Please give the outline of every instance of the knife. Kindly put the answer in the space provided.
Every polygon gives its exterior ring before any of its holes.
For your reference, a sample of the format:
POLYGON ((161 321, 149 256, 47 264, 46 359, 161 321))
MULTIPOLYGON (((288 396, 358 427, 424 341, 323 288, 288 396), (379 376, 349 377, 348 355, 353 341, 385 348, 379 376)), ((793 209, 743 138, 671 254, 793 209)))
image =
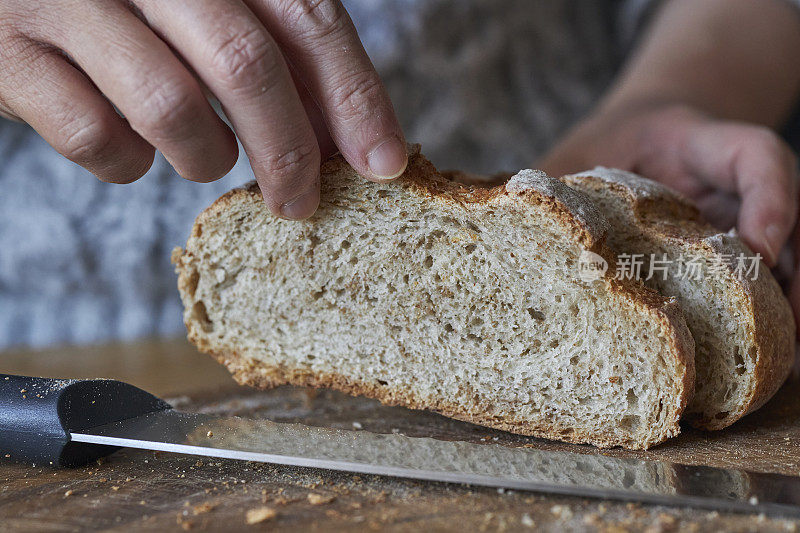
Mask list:
POLYGON ((482 444, 306 426, 240 418, 178 412, 161 399, 131 385, 110 379, 66 380, 0 374, 0 458, 12 461, 66 467, 81 465, 110 454, 121 447, 135 448, 421 480, 588 497, 800 517, 800 477, 700 466, 682 465, 662 460, 645 460, 487 444, 482 444))

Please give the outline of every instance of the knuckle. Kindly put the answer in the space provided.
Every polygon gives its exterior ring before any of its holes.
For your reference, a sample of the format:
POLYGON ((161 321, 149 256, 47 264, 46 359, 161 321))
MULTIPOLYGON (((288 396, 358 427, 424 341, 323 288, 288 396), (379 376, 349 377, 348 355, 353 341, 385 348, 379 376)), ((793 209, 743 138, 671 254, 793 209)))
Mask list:
POLYGON ((342 3, 338 0, 291 0, 287 7, 287 19, 292 26, 305 35, 316 40, 325 39, 338 34, 348 26, 349 17, 342 3))
POLYGON ((55 141, 54 146, 57 151, 69 159, 79 164, 89 164, 101 161, 107 157, 112 145, 111 127, 108 121, 98 117, 91 118, 83 117, 78 117, 67 122, 65 126, 61 128, 60 137, 55 141))
POLYGON ((775 132, 766 127, 754 127, 751 136, 751 142, 754 142, 756 147, 771 157, 776 157, 780 159, 784 159, 787 148, 785 144, 775 132))
POLYGON ((315 144, 308 142, 304 142, 296 144, 287 151, 276 152, 268 156, 264 162, 267 172, 273 176, 270 181, 290 189, 307 178, 306 174, 318 171, 319 163, 319 153, 315 144))
POLYGON ((780 172, 789 175, 793 174, 797 171, 798 160, 797 156, 792 148, 774 131, 766 127, 756 127, 751 140, 758 151, 765 156, 770 167, 774 168, 780 172))
POLYGON ((141 106, 131 119, 136 129, 140 129, 147 136, 155 140, 168 139, 185 136, 191 124, 201 113, 201 100, 188 84, 175 81, 168 81, 154 84, 142 91, 141 106))
POLYGON ((231 90, 246 90, 254 88, 264 90, 277 78, 276 74, 281 65, 282 57, 279 49, 259 28, 245 32, 232 34, 222 39, 220 43, 214 45, 211 57, 211 66, 213 74, 219 81, 231 90))
POLYGON ((361 73, 354 76, 334 89, 332 97, 332 103, 334 108, 345 114, 350 116, 371 113, 377 106, 381 99, 383 91, 383 87, 377 75, 369 73, 361 73))

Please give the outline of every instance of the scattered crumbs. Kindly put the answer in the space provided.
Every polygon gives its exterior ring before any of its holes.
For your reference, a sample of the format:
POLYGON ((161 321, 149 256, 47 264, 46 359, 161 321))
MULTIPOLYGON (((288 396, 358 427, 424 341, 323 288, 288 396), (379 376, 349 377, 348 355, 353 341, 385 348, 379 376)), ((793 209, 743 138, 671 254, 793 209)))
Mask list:
POLYGON ((133 478, 131 477, 126 477, 125 482, 129 482, 133 480, 133 478))
POLYGON ((210 431, 208 431, 206 436, 209 438, 213 437, 213 432, 209 430, 210 431))
POLYGON ((27 389, 23 388, 21 390, 20 388, 20 393, 24 393, 23 394, 27 392, 27 389))
POLYGON ((553 505, 550 510, 551 514, 559 518, 566 520, 570 519, 573 515, 572 510, 568 506, 560 505, 553 505))
POLYGON ((217 504, 212 502, 203 502, 193 507, 193 511, 194 515, 197 515, 210 512, 217 507, 217 504))
POLYGON ((273 519, 277 516, 277 512, 272 508, 264 506, 263 507, 255 508, 247 511, 246 516, 246 523, 251 525, 273 519))
POLYGON ((118 491, 120 487, 118 486, 112 486, 111 489, 113 491, 118 491))
POLYGON ((601 522, 600 517, 597 513, 590 513, 585 515, 583 519, 583 524, 586 525, 597 526, 601 522))
POLYGON ((65 491, 64 496, 64 497, 68 497, 74 494, 74 491, 72 489, 65 491))
POLYGON ((499 494, 505 494, 506 490, 505 488, 501 487, 499 488, 497 488, 498 495, 499 494))
POLYGON ((324 495, 316 493, 309 493, 307 496, 308 502, 312 505, 323 505, 333 502, 336 496, 331 495, 324 495))
POLYGON ((658 521, 659 525, 667 528, 671 528, 675 526, 678 520, 673 516, 665 513, 660 513, 658 516, 658 521))
POLYGON ((362 424, 359 422, 356 421, 352 423, 352 427, 355 429, 359 430, 363 428, 362 424))
POLYGON ((146 505, 146 501, 144 500, 140 500, 139 503, 141 505, 146 505))
POLYGON ((520 520, 521 524, 526 527, 531 528, 535 527, 535 521, 531 518, 529 514, 525 513, 526 514, 523 514, 520 520))
POLYGON ((758 505, 759 501, 758 497, 756 496, 751 496, 748 501, 751 505, 758 505))

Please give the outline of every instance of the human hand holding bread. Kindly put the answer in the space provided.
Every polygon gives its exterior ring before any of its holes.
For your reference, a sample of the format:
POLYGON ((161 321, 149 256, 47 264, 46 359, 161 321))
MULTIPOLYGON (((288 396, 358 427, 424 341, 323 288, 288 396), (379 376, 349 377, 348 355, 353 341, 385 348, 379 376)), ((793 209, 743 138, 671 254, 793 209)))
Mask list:
POLYGON ((107 182, 128 183, 141 177, 150 167, 157 148, 183 178, 203 183, 224 176, 238 159, 234 133, 213 111, 204 91, 208 90, 220 101, 249 158, 266 203, 274 214, 298 220, 312 215, 319 201, 319 160, 339 150, 366 179, 383 180, 398 176, 406 165, 405 143, 390 100, 339 0, 308 1, 288 0, 83 0, 1 0, 0 13, 0 114, 27 122, 59 152, 107 182))
POLYGON ((780 1, 714 0, 702 2, 675 0, 666 4, 626 68, 591 114, 574 128, 536 165, 556 176, 602 165, 632 171, 668 185, 696 202, 708 221, 724 231, 735 226, 743 241, 762 256, 768 266, 774 267, 786 242, 796 254, 790 297, 796 320, 800 317, 800 271, 797 267, 800 232, 791 238, 798 211, 798 162, 793 150, 773 131, 789 117, 800 91, 800 65, 794 54, 800 47, 800 23, 792 6, 780 1))

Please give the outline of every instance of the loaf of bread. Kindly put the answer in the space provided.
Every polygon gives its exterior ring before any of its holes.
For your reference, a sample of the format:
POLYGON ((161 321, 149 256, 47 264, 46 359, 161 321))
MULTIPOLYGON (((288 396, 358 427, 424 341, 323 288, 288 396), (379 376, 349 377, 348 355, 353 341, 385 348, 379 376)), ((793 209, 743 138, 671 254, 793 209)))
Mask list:
POLYGON ((185 250, 176 249, 174 256, 190 341, 223 363, 239 382, 263 388, 281 385, 323 386, 376 398, 384 403, 438 411, 446 416, 522 434, 598 445, 646 448, 677 434, 681 416, 693 393, 695 346, 677 303, 634 281, 613 279, 613 252, 605 246, 608 222, 588 197, 537 171, 521 171, 505 185, 488 190, 462 186, 447 180, 414 148, 405 174, 394 182, 378 184, 363 179, 338 155, 323 164, 321 206, 312 219, 296 223, 271 216, 255 184, 225 194, 197 218, 185 250), (587 278, 580 269, 587 257, 608 261, 612 267, 587 278))
POLYGON ((590 197, 610 222, 609 243, 617 252, 627 254, 631 265, 641 260, 641 279, 660 293, 678 299, 696 343, 696 391, 686 416, 694 425, 707 429, 722 429, 764 404, 777 390, 789 373, 794 358, 795 326, 791 309, 779 286, 766 266, 756 263, 755 254, 733 233, 721 233, 705 222, 693 204, 665 186, 628 172, 603 167, 590 171, 562 177, 565 183, 590 197))

